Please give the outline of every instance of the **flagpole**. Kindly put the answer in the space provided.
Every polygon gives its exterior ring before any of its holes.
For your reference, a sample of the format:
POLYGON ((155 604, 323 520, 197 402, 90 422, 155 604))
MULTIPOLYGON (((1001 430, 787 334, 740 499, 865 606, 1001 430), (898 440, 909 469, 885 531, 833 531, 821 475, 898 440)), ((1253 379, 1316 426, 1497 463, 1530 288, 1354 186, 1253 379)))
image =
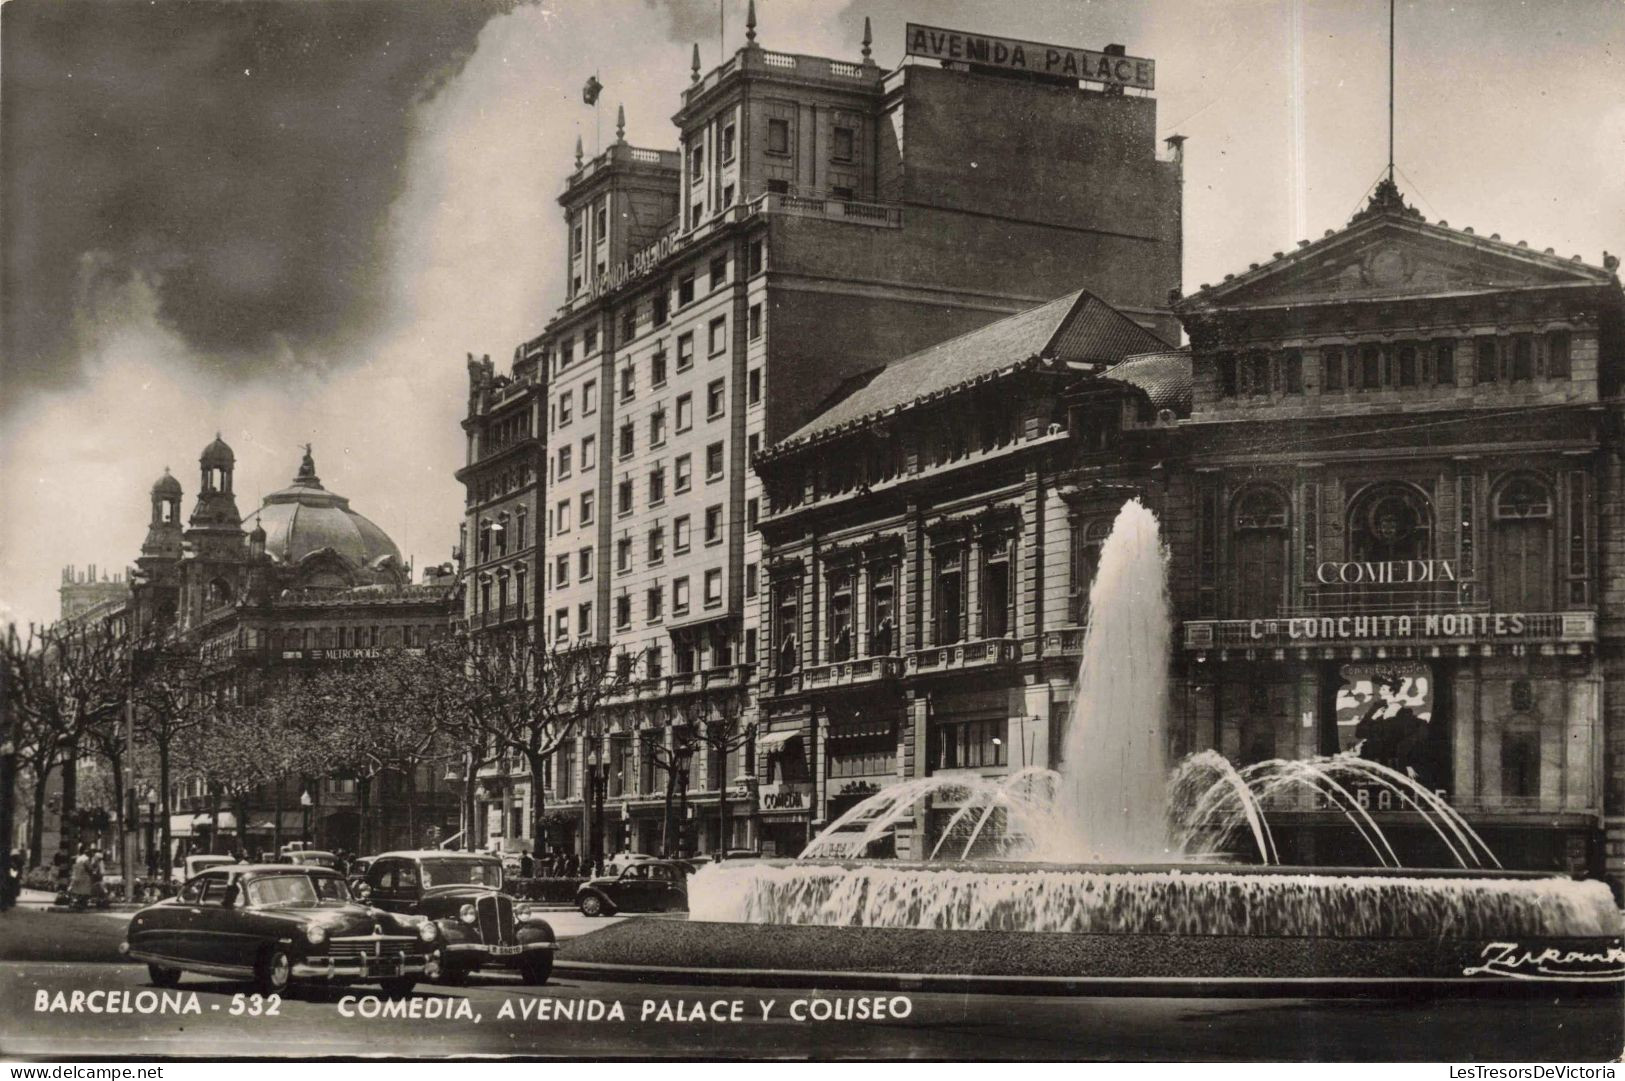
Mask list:
POLYGON ((1394 180, 1395 165, 1394 142, 1395 57, 1395 8, 1396 0, 1390 0, 1389 50, 1388 123, 1388 178, 1391 185, 1394 180))

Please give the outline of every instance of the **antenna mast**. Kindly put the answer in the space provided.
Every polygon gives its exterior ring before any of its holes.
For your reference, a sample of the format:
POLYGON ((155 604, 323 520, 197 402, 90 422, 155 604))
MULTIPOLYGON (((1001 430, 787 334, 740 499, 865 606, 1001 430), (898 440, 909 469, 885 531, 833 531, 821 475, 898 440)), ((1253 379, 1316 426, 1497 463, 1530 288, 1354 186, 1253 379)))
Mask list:
POLYGON ((1388 123, 1388 181, 1393 184, 1395 169, 1394 138, 1395 60, 1395 10, 1396 0, 1390 0, 1389 50, 1388 123))

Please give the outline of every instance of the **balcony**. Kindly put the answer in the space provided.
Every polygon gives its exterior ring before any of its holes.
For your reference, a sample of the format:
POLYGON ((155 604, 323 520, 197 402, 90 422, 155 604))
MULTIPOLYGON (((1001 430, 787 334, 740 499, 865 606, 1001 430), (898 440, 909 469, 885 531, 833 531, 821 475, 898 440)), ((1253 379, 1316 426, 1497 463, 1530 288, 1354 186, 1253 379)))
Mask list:
POLYGON ((876 684, 900 678, 903 673, 903 659, 895 655, 861 658, 809 667, 799 673, 799 690, 810 692, 876 684))
POLYGON ((1056 656, 1081 655, 1087 630, 1087 626, 1071 626, 1043 632, 1041 639, 1042 654, 1047 657, 1056 656))
POLYGON ((769 193, 758 198, 752 205, 767 214, 845 222, 887 229, 901 229, 903 224, 901 207, 858 202, 820 194, 769 193))
POLYGON ((1460 656, 1528 653, 1531 648, 1543 655, 1578 655, 1590 651, 1597 639, 1596 613, 1589 611, 1531 613, 1475 611, 1420 611, 1403 613, 1316 615, 1285 615, 1273 618, 1186 621, 1183 630, 1183 648, 1201 660, 1214 651, 1222 661, 1235 652, 1248 659, 1275 659, 1319 657, 1460 656))
POLYGON ((965 670, 974 670, 1013 663, 1020 658, 1020 646, 1018 640, 1007 638, 977 640, 911 651, 907 656, 906 663, 908 675, 924 675, 965 670))
POLYGON ((855 86, 878 89, 881 81, 881 71, 872 63, 856 63, 802 54, 789 54, 753 47, 739 50, 731 58, 691 84, 683 93, 684 110, 689 108, 735 73, 767 73, 843 86, 855 86))

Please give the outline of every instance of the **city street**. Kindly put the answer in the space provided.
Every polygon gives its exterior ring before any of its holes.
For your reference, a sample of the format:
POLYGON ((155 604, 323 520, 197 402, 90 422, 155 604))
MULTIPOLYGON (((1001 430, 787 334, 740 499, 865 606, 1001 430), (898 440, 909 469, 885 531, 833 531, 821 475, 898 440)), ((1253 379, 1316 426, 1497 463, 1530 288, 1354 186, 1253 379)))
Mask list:
MULTIPOLYGON (((543 988, 524 987, 505 975, 479 976, 467 987, 424 986, 400 1009, 414 1016, 384 1016, 367 987, 299 990, 272 1014, 257 1014, 245 987, 189 974, 180 986, 183 1013, 88 1012, 135 1010, 135 993, 150 989, 144 967, 120 962, 116 950, 127 916, 107 913, 65 914, 27 908, 0 915, 0 1051, 9 1056, 278 1055, 448 1055, 854 1057, 1210 1059, 1276 1058, 1475 1060, 1598 1060, 1619 1056, 1622 1019, 1617 998, 1391 1001, 1272 999, 1087 998, 919 993, 880 996, 883 1019, 814 1019, 872 994, 588 982, 560 975, 543 988), (55 1012, 58 1004, 71 1011, 75 992, 86 993, 79 1012, 55 1012)), ((582 933, 601 923, 558 912, 561 933, 582 933)))

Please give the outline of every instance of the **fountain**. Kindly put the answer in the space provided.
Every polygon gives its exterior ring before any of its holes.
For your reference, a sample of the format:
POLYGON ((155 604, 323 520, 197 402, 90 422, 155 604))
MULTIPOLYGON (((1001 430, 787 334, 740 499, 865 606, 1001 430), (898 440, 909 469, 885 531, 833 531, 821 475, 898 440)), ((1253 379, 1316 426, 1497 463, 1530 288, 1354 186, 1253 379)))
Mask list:
POLYGON ((1454 808, 1412 776, 1350 753, 1302 760, 1275 759, 1238 769, 1213 750, 1190 756, 1168 776, 1165 730, 1170 614, 1157 519, 1136 500, 1125 504, 1101 553, 1079 671, 1078 696, 1059 771, 1029 767, 1001 780, 956 773, 915 779, 880 790, 830 824, 795 861, 731 862, 704 867, 690 880, 690 931, 715 949, 721 924, 772 928, 772 968, 783 971, 798 942, 848 974, 869 950, 869 969, 969 980, 975 987, 1005 981, 1197 981, 1209 986, 1244 981, 1374 982, 1561 979, 1618 986, 1625 975, 1618 909, 1605 885, 1546 874, 1502 871, 1491 850, 1454 808), (1372 868, 1279 867, 1269 814, 1307 801, 1338 811, 1371 854, 1372 868), (1409 870, 1355 791, 1370 790, 1425 822, 1452 866, 1409 870), (957 808, 924 861, 864 860, 873 845, 917 820, 929 800, 957 808))

